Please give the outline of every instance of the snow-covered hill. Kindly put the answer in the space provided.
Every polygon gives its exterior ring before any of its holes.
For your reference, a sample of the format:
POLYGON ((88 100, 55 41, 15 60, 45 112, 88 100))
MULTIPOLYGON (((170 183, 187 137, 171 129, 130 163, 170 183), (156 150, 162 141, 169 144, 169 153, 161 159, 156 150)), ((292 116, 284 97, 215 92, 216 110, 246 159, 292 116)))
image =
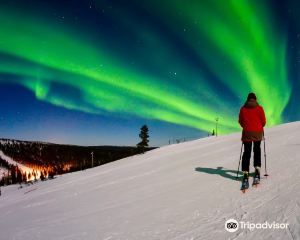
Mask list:
POLYGON ((240 182, 235 179, 241 145, 239 133, 226 136, 208 138, 180 144, 167 146, 136 156, 107 164, 93 169, 60 176, 51 181, 42 182, 20 189, 16 185, 2 188, 2 195, 0 199, 0 239, 57 239, 131 239, 135 240, 148 239, 252 239, 300 239, 300 121, 266 129, 266 144, 269 178, 263 178, 260 187, 252 188, 244 195, 240 190, 240 182), (288 223, 287 229, 256 229, 252 230, 239 228, 236 232, 230 233, 225 230, 225 221, 231 219, 251 224, 268 223, 288 223))

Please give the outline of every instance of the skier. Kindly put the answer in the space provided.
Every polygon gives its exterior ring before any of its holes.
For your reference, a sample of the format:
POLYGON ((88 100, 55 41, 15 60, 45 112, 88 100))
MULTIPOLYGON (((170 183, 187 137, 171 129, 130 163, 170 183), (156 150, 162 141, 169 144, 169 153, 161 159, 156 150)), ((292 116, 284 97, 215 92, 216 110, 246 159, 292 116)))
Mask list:
POLYGON ((244 152, 242 158, 242 165, 243 177, 242 190, 249 187, 249 183, 248 179, 249 175, 249 168, 251 155, 252 145, 253 141, 254 160, 255 176, 253 181, 253 185, 259 184, 260 179, 261 157, 261 150, 260 146, 264 131, 262 130, 266 123, 266 119, 263 107, 258 104, 256 96, 254 93, 249 93, 245 104, 241 107, 239 115, 239 123, 243 129, 242 136, 242 140, 244 147, 244 152))

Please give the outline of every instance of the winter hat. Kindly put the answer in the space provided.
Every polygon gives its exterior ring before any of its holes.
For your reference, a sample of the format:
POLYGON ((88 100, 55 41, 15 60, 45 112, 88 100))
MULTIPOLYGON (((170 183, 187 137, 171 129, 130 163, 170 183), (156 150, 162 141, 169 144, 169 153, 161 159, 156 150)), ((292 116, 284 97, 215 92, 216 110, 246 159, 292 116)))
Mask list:
POLYGON ((257 100, 255 99, 257 99, 255 94, 251 92, 251 93, 248 94, 247 101, 251 99, 257 100))

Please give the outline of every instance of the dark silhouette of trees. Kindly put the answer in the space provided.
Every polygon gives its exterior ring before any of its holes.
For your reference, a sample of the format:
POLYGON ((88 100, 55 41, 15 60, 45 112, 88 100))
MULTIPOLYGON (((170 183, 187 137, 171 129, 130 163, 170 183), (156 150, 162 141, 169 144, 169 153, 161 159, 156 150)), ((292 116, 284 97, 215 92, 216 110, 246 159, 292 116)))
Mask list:
POLYGON ((146 149, 147 147, 148 149, 149 135, 149 130, 147 126, 148 125, 143 125, 140 130, 140 132, 139 136, 141 139, 141 140, 137 145, 138 152, 144 153, 146 149))
POLYGON ((11 164, 0 157, 0 164, 1 168, 5 169, 3 176, 0 176, 0 185, 12 184, 41 179, 54 178, 55 175, 60 174, 87 169, 93 166, 97 166, 134 155, 138 153, 153 149, 148 147, 149 138, 147 125, 146 125, 141 128, 140 136, 142 140, 138 145, 139 150, 134 146, 90 146, 86 147, 71 145, 64 145, 48 143, 23 141, 4 139, 0 139, 0 150, 18 164, 21 164, 33 170, 29 171, 22 171, 23 168, 11 164), (91 159, 91 152, 95 153, 91 159))
POLYGON ((17 167, 16 167, 17 181, 17 183, 21 184, 23 181, 23 177, 21 172, 19 168, 17 167))
POLYGON ((41 171, 40 178, 43 182, 45 179, 45 177, 43 171, 41 171))
POLYGON ((12 166, 11 169, 10 173, 11 171, 11 178, 12 184, 18 183, 17 182, 17 178, 16 173, 17 175, 16 168, 15 166, 12 166))

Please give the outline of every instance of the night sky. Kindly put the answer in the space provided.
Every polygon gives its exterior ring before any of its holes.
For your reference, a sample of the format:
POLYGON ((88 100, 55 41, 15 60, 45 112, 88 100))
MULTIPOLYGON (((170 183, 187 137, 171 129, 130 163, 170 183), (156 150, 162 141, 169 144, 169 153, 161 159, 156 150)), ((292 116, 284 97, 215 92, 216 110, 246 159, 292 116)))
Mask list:
POLYGON ((0 137, 84 145, 135 145, 138 141, 139 128, 146 123, 150 130, 150 146, 160 146, 175 138, 197 138, 205 136, 215 127, 215 119, 219 118, 219 134, 241 131, 237 120, 239 110, 249 92, 255 92, 259 102, 264 108, 269 126, 300 119, 300 6, 296 1, 190 0, 186 1, 168 0, 160 1, 122 0, 53 0, 49 1, 31 0, 0 0, 0 137))

